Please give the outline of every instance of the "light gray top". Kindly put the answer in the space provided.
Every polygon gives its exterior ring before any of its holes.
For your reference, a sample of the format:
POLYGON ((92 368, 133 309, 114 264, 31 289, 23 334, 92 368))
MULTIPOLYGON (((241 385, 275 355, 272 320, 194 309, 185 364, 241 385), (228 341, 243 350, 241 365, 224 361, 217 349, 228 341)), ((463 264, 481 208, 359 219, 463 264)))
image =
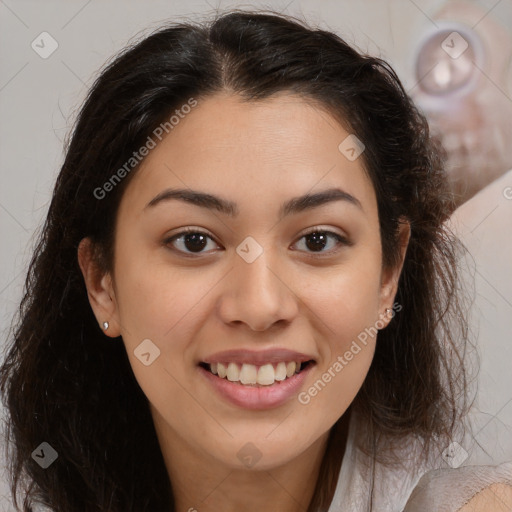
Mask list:
POLYGON ((341 468, 334 498, 328 512, 455 512, 479 492, 494 483, 504 483, 512 486, 512 460, 496 465, 462 465, 468 455, 457 442, 447 450, 437 446, 429 460, 419 458, 420 440, 411 437, 400 450, 402 465, 398 467, 388 468, 376 462, 373 477, 374 482, 373 503, 369 503, 372 477, 372 466, 369 462, 369 458, 356 448, 355 443, 357 433, 362 431, 362 426, 354 413, 351 418, 346 449, 341 468))

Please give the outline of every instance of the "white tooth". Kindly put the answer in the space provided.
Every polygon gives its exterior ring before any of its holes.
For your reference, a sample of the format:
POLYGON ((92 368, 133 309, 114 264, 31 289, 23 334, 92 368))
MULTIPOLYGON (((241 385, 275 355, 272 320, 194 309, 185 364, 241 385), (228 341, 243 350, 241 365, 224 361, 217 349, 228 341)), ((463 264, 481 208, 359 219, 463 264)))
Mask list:
POLYGON ((217 368, 218 376, 221 378, 225 378, 227 374, 226 368, 223 363, 218 363, 217 368))
POLYGON ((261 385, 270 385, 274 384, 275 378, 275 374, 274 369, 272 364, 265 364, 260 367, 258 371, 257 379, 257 383, 261 385))
POLYGON ((243 364, 239 375, 239 379, 242 384, 256 384, 257 380, 258 370, 256 366, 251 364, 243 364))
POLYGON ((235 363, 229 363, 228 367, 227 368, 227 379, 230 381, 234 382, 239 381, 239 375, 240 371, 237 364, 235 363))
POLYGON ((286 364, 285 362, 279 362, 276 367, 275 374, 275 380, 280 381, 284 380, 285 379, 287 375, 287 371, 286 364))
POLYGON ((290 377, 299 372, 302 366, 301 362, 292 362, 280 362, 274 367, 271 363, 263 365, 259 368, 251 364, 244 364, 239 367, 238 364, 232 362, 227 364, 219 363, 210 363, 210 369, 213 374, 217 374, 221 378, 226 378, 232 382, 240 382, 245 385, 252 385, 256 384, 265 385, 272 385, 276 381, 282 381, 290 377))
POLYGON ((286 373, 287 377, 290 377, 294 375, 296 368, 296 364, 293 360, 292 362, 288 362, 286 366, 286 373))

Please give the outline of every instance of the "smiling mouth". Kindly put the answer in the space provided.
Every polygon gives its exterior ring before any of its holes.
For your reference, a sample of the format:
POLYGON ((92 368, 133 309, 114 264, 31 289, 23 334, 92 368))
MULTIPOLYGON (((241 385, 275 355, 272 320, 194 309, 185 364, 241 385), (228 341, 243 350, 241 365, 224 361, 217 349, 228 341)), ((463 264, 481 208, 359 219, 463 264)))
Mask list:
POLYGON ((232 362, 218 363, 210 363, 202 362, 198 365, 219 378, 248 387, 266 387, 283 382, 301 372, 306 368, 316 363, 312 360, 303 362, 285 361, 272 364, 255 365, 246 363, 240 364, 232 362))

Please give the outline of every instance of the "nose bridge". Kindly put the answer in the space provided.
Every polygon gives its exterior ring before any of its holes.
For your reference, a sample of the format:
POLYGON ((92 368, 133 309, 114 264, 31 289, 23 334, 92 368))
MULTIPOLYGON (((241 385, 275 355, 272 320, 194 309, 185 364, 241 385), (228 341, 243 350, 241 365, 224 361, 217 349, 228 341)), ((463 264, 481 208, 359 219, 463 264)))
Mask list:
POLYGON ((283 266, 278 263, 279 255, 267 244, 259 244, 253 239, 246 239, 238 246, 234 261, 235 267, 228 282, 228 286, 223 295, 220 309, 225 323, 244 322, 255 330, 264 330, 280 320, 290 321, 297 311, 297 307, 295 295, 290 289, 285 276, 281 274, 283 266))

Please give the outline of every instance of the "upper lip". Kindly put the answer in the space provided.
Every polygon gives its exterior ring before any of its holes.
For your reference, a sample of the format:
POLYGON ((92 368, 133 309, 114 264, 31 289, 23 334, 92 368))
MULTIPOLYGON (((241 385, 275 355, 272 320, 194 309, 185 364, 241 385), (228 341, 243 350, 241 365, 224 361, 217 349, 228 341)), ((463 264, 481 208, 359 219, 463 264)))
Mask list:
POLYGON ((281 349, 272 349, 256 351, 254 350, 229 350, 216 353, 204 359, 202 362, 210 364, 215 363, 231 362, 241 364, 245 363, 258 365, 278 363, 279 362, 304 362, 314 360, 312 356, 283 348, 281 349))

